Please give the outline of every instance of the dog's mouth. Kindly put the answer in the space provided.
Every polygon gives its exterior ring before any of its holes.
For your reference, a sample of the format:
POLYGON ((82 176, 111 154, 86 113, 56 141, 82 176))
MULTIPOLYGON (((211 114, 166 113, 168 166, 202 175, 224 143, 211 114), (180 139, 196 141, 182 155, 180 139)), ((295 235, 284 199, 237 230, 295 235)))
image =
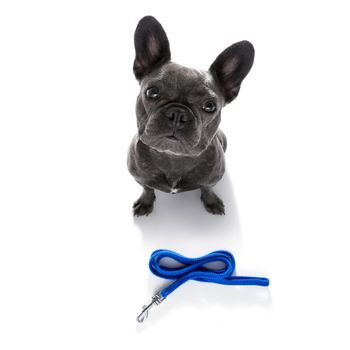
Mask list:
POLYGON ((168 135, 170 136, 166 136, 164 137, 168 140, 173 141, 176 142, 174 141, 179 141, 179 139, 174 135, 168 135))
POLYGON ((158 136, 142 135, 141 137, 141 141, 159 152, 163 152, 176 155, 189 155, 193 154, 194 149, 195 145, 189 141, 179 135, 167 134, 162 136, 158 136))

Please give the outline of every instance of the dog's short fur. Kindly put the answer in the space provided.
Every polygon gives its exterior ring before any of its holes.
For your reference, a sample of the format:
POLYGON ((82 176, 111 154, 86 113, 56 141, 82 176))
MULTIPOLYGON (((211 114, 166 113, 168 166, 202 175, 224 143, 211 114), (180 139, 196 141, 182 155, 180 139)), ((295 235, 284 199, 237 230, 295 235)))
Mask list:
POLYGON ((212 191, 212 187, 221 179, 225 171, 224 154, 226 147, 226 137, 219 127, 222 107, 237 97, 242 81, 251 69, 254 59, 254 48, 250 42, 242 41, 232 45, 221 53, 207 71, 202 71, 185 67, 172 62, 168 39, 160 23, 154 17, 148 16, 141 19, 136 29, 134 38, 136 54, 133 69, 141 88, 136 105, 138 133, 132 141, 128 156, 128 167, 135 180, 143 186, 143 193, 134 205, 134 216, 147 215, 152 212, 155 198, 154 189, 172 193, 197 189, 201 189, 201 198, 207 211, 214 214, 224 214, 224 205, 221 199, 212 191))

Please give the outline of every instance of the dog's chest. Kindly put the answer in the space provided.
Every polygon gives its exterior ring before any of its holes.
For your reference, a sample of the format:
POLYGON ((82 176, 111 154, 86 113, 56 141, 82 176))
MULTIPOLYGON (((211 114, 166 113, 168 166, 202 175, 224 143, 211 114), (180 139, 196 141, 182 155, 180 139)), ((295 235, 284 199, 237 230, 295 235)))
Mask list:
POLYGON ((183 160, 175 159, 168 159, 158 164, 159 169, 162 173, 165 184, 168 188, 168 191, 175 194, 176 193, 182 191, 185 184, 188 183, 188 174, 196 165, 193 160, 181 159, 183 160))
POLYGON ((174 194, 181 190, 181 186, 180 188, 182 176, 178 176, 177 174, 166 174, 166 182, 169 186, 169 188, 170 192, 174 194))

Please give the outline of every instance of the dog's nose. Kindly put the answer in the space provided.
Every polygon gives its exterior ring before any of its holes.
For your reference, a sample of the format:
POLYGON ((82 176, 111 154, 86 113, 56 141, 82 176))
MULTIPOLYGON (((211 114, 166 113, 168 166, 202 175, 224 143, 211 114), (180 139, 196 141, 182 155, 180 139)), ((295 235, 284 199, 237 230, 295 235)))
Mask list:
POLYGON ((190 114, 186 109, 179 106, 173 106, 169 108, 168 108, 166 112, 165 113, 166 117, 178 128, 184 126, 185 123, 189 122, 192 118, 190 114))

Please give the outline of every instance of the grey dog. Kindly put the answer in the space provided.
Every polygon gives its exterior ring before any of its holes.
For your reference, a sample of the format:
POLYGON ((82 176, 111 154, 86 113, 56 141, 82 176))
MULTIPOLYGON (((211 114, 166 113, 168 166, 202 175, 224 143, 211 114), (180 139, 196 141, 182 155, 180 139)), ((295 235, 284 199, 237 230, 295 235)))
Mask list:
POLYGON ((225 213, 223 201, 213 192, 212 188, 223 176, 225 169, 224 153, 227 143, 225 135, 219 128, 221 117, 221 109, 237 97, 243 80, 251 69, 254 59, 254 46, 248 41, 238 42, 230 46, 219 55, 207 71, 202 71, 182 66, 171 61, 170 47, 166 33, 160 23, 153 16, 146 16, 139 21, 135 32, 134 41, 136 54, 133 69, 136 78, 139 82, 141 90, 137 98, 136 109, 138 133, 133 139, 128 152, 128 169, 135 179, 143 188, 143 193, 133 206, 135 216, 147 215, 152 212, 155 199, 154 189, 170 193, 200 189, 202 201, 207 212, 221 215, 225 213))

